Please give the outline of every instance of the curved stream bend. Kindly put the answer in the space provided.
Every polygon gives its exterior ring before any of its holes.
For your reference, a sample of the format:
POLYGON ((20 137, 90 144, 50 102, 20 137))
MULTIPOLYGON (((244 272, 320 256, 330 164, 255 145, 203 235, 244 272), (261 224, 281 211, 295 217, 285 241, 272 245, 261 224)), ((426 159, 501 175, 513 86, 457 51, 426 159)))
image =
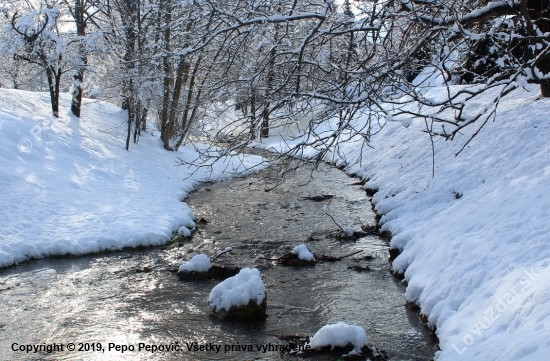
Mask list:
POLYGON ((364 191, 342 172, 325 164, 316 172, 301 168, 281 185, 268 193, 263 190, 273 185, 265 178, 269 169, 248 177, 202 186, 186 200, 198 218, 206 219, 191 241, 174 243, 168 246, 68 259, 46 259, 0 273, 0 360, 36 360, 137 360, 256 359, 279 360, 279 352, 231 352, 199 351, 188 351, 185 342, 210 343, 220 345, 283 344, 276 336, 282 334, 314 334, 322 325, 343 321, 365 327, 370 343, 387 352, 392 360, 430 360, 435 350, 427 330, 419 324, 418 316, 404 306, 404 288, 389 274, 388 243, 373 236, 343 242, 320 235, 337 228, 321 209, 323 204, 300 198, 316 194, 334 194, 329 211, 339 222, 357 226, 374 223, 369 201, 364 191), (217 264, 259 267, 266 285, 268 301, 268 318, 264 323, 241 325, 219 321, 211 316, 206 300, 217 281, 181 282, 171 270, 178 259, 188 259, 199 251, 211 255, 228 246, 234 250, 216 260, 217 264), (101 343, 104 349, 110 343, 121 345, 158 344, 183 344, 182 352, 115 352, 90 351, 28 354, 11 351, 11 345, 16 342, 20 344, 65 343, 101 343), (313 267, 291 268, 261 259, 262 255, 279 255, 283 250, 301 244, 312 234, 318 234, 307 246, 316 254, 345 255, 361 248, 364 252, 339 262, 318 264, 313 267), (347 268, 354 265, 369 266, 371 271, 359 273, 347 268), (368 254, 375 256, 372 260, 353 261, 368 254))

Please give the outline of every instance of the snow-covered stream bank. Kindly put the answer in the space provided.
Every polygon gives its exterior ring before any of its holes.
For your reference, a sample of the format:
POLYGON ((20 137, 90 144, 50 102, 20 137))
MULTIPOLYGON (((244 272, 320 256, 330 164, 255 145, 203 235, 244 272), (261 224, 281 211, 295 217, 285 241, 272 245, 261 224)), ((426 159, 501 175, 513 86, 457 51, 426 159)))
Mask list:
MULTIPOLYGON (((220 353, 213 351, 148 353, 92 352, 40 354, 40 359, 50 360, 150 359, 154 360, 253 359, 280 360, 279 352, 224 352, 224 345, 284 345, 277 335, 300 334, 312 335, 324 325, 341 321, 363 327, 373 345, 388 352, 392 360, 430 360, 435 347, 425 327, 419 324, 418 316, 404 305, 404 288, 389 272, 388 243, 372 235, 353 241, 341 241, 324 236, 336 227, 323 212, 323 204, 302 198, 314 194, 334 194, 329 210, 338 221, 358 228, 361 223, 372 224, 373 216, 366 193, 340 170, 324 166, 310 181, 310 170, 301 168, 296 175, 288 176, 285 183, 269 192, 263 191, 272 185, 265 171, 248 177, 202 186, 185 200, 199 219, 204 218, 208 223, 200 222, 200 229, 192 240, 161 247, 77 258, 41 260, 0 273, 0 304, 5 305, 0 321, 0 359, 33 360, 36 355, 14 354, 9 347, 13 343, 94 342, 107 346, 109 342, 121 345, 162 344, 193 342, 223 345, 220 353), (218 281, 182 282, 170 269, 175 269, 178 259, 190 260, 197 252, 212 255, 230 245, 233 250, 217 259, 215 264, 259 267, 267 290, 268 316, 265 322, 243 325, 220 321, 211 316, 207 297, 218 281), (313 233, 313 239, 306 243, 313 253, 340 256, 359 250, 363 252, 338 262, 324 262, 312 267, 286 267, 259 257, 273 257, 306 241, 313 233), (370 271, 358 272, 349 268, 354 266, 369 267, 370 271), (361 259, 370 254, 374 259, 361 259)), ((333 360, 336 354, 325 359, 333 360)))
MULTIPOLYGON (((363 146, 361 139, 341 144, 325 157, 326 161, 346 167, 346 172, 368 179, 364 187, 378 190, 373 199, 377 212, 382 214, 381 228, 394 234, 390 246, 404 251, 392 264, 396 272, 404 272, 408 285, 406 296, 409 301, 417 303, 432 325, 436 327, 442 350, 436 354, 440 361, 486 360, 513 361, 547 361, 550 348, 550 141, 550 99, 540 99, 538 86, 528 86, 526 90, 518 90, 501 100, 495 121, 487 123, 459 156, 455 156, 480 124, 476 124, 451 141, 434 136, 435 158, 435 177, 432 178, 432 150, 429 136, 425 133, 426 125, 422 119, 416 119, 407 127, 399 121, 388 121, 371 140, 371 148, 363 146)), ((284 149, 289 145, 274 136, 258 145, 265 148, 284 149)), ((434 87, 425 94, 427 98, 436 100, 445 94, 445 88, 434 87)), ((493 101, 490 92, 479 98, 472 108, 481 108, 493 101)), ((316 131, 325 135, 336 127, 337 119, 328 124, 322 123, 316 131)), ((364 129, 365 119, 360 119, 354 124, 357 129, 364 129)), ((306 148, 305 155, 314 156, 315 150, 306 148)))
MULTIPOLYGON (((48 94, 14 90, 0 89, 0 268, 26 259, 63 254, 82 254, 129 247, 165 244, 181 226, 193 227, 193 216, 191 210, 180 202, 201 180, 225 178, 249 170, 261 162, 261 158, 252 156, 228 158, 207 168, 196 168, 188 166, 176 166, 179 158, 188 161, 196 160, 197 152, 192 148, 181 148, 178 153, 163 150, 157 131, 143 133, 138 144, 131 144, 129 152, 125 150, 126 112, 113 105, 102 101, 84 100, 82 119, 64 113, 56 120, 51 114, 48 94)), ((70 97, 63 93, 61 104, 63 109, 70 109, 70 97)))

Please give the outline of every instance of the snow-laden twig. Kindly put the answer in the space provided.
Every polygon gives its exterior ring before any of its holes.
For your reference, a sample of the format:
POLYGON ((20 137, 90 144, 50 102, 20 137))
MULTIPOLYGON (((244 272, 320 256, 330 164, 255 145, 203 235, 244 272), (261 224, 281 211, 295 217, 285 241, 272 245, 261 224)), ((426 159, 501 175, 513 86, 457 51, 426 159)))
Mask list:
POLYGON ((215 262, 213 261, 215 260, 220 256, 231 251, 232 251, 232 247, 226 247, 226 248, 218 253, 211 261, 211 262, 215 262))

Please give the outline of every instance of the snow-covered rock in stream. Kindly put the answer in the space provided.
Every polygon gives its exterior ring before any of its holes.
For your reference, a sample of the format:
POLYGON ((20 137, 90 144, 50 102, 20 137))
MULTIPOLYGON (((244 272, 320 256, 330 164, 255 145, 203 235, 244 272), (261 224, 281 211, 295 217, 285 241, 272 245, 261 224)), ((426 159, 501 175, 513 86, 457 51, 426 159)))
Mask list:
POLYGON ((302 260, 309 261, 315 261, 315 257, 314 256, 310 251, 305 244, 304 244, 297 246, 293 249, 292 254, 298 255, 298 258, 302 260))
POLYGON ((189 262, 185 263, 180 260, 179 272, 187 271, 188 272, 207 272, 211 268, 211 264, 210 260, 208 256, 204 254, 198 254, 193 257, 189 262))
POLYGON ((353 346, 353 351, 358 352, 367 344, 368 339, 365 331, 361 326, 349 325, 344 322, 339 322, 335 324, 326 325, 319 329, 310 340, 309 345, 312 349, 316 349, 330 346, 332 350, 336 347, 345 347, 349 345, 353 346))
POLYGON ((295 247, 291 250, 290 249, 286 250, 282 256, 278 258, 279 263, 288 266, 302 267, 303 266, 314 266, 317 262, 313 253, 309 250, 305 244, 302 244, 295 247))
POLYGON ((208 301, 214 315, 222 319, 245 320, 264 318, 267 308, 265 286, 261 278, 259 270, 255 268, 243 268, 236 276, 230 277, 213 288, 209 296, 208 301))
POLYGON ((239 273, 240 269, 239 267, 212 265, 208 256, 204 254, 197 254, 189 262, 179 261, 178 276, 181 279, 187 281, 196 281, 210 279, 219 279, 223 280, 229 277, 234 276, 239 273))

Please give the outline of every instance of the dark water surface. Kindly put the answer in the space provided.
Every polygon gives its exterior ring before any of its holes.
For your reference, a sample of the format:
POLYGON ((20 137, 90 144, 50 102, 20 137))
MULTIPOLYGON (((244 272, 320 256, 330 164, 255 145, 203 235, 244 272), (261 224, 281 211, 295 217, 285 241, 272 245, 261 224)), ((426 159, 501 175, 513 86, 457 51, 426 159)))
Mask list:
MULTIPOLYGON (((430 360, 436 349, 425 328, 419 324, 418 316, 405 307, 404 288, 390 274, 387 242, 371 236, 352 241, 340 241, 325 236, 335 225, 322 211, 322 203, 300 198, 316 194, 334 194, 329 210, 337 221, 350 225, 373 224, 373 215, 366 193, 341 171, 324 165, 314 173, 304 167, 288 177, 285 183, 269 192, 263 190, 272 186, 268 170, 246 178, 204 185, 186 199, 198 218, 207 220, 191 240, 160 247, 75 258, 42 260, 0 272, 0 360, 278 360, 282 358, 278 352, 224 351, 225 345, 284 345, 276 336, 282 334, 312 335, 324 325, 340 321, 365 327, 370 343, 389 353, 392 360, 430 360), (182 282, 172 271, 180 258, 187 260, 197 253, 213 254, 229 245, 233 251, 217 259, 215 264, 259 267, 267 289, 268 317, 265 322, 244 325, 219 321, 210 315, 206 297, 218 281, 182 282), (318 264, 313 267, 284 267, 261 257, 276 257, 285 250, 305 242, 311 234, 317 235, 307 245, 316 254, 340 256, 359 250, 363 252, 339 262, 318 264), (104 350, 111 344, 137 347, 141 344, 174 346, 178 342, 181 352, 125 352, 104 350), (11 351, 14 343, 21 345, 64 344, 64 351, 31 353, 11 351), (188 351, 186 343, 221 345, 220 351, 188 351), (369 266, 371 271, 359 273, 347 268, 354 265, 369 266), (67 351, 66 344, 75 343, 77 351, 67 351), (368 254, 375 256, 373 260, 356 260, 368 254)), ((337 354, 325 359, 337 359, 337 354)))

